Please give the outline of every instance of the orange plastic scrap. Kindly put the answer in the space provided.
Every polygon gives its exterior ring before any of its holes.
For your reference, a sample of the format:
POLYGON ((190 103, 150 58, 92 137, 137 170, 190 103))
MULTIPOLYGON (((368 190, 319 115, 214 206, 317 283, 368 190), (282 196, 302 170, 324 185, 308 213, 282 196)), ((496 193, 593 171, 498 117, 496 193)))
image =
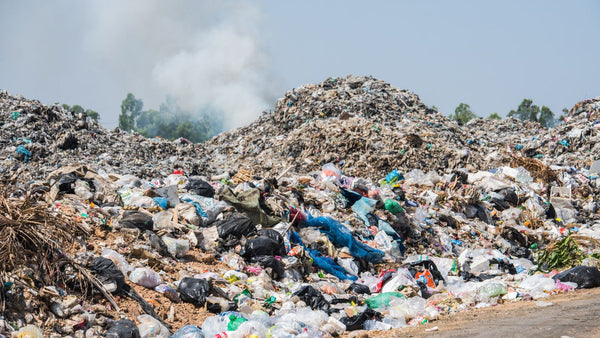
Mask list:
POLYGON ((425 268, 424 272, 419 272, 415 274, 415 279, 417 280, 422 276, 426 279, 427 283, 426 283, 428 287, 435 288, 436 286, 434 282, 433 276, 429 270, 425 268))

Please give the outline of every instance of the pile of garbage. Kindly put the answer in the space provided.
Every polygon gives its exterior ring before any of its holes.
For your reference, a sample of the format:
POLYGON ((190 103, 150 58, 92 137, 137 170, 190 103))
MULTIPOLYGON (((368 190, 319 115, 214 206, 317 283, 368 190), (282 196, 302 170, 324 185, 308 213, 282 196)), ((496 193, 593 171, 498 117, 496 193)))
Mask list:
POLYGON ((316 85, 305 85, 287 92, 284 97, 278 100, 274 111, 264 113, 262 117, 250 125, 219 135, 205 143, 208 158, 220 168, 232 170, 246 169, 259 175, 276 177, 280 172, 288 168, 296 172, 307 172, 318 170, 323 164, 333 162, 349 174, 374 179, 395 168, 405 170, 416 169, 443 172, 468 166, 480 168, 487 164, 477 154, 477 145, 466 143, 468 136, 455 122, 423 104, 417 95, 405 90, 399 90, 384 82, 370 77, 349 76, 345 78, 330 78, 316 85))
MULTIPOLYGON (((513 301, 538 300, 559 293, 600 286, 598 188, 600 163, 584 150, 595 148, 596 128, 583 132, 572 152, 553 162, 549 153, 538 156, 527 152, 537 134, 522 135, 522 127, 539 131, 539 139, 568 132, 565 126, 545 131, 536 124, 511 119, 497 122, 478 120, 461 127, 425 107, 415 96, 368 77, 347 77, 288 92, 275 109, 250 126, 216 137, 205 145, 193 145, 181 140, 173 142, 104 129, 85 117, 2 93, 0 169, 3 181, 0 204, 0 253, 6 258, 0 265, 0 334, 22 337, 248 337, 337 336, 356 330, 387 330, 424 324, 451 313, 513 301), (291 156, 279 151, 293 146, 292 140, 336 132, 347 127, 348 138, 324 139, 323 154, 339 149, 336 157, 301 151, 291 156), (62 150, 59 135, 76 137, 78 147, 62 150), (403 158, 393 157, 377 162, 389 150, 407 147, 403 158), (366 135, 367 148, 346 147, 361 134, 366 135), (444 141, 468 154, 446 153, 444 141), (438 163, 444 158, 453 164, 438 163)), ((577 105, 567 119, 571 126, 595 126, 597 100, 577 105)), ((561 142, 545 142, 537 151, 555 149, 561 142)), ((301 143, 314 152, 320 142, 301 143)))
POLYGON ((181 139, 172 142, 158 138, 148 139, 134 132, 130 134, 119 130, 107 130, 83 113, 75 114, 58 105, 46 106, 35 100, 29 100, 19 96, 13 96, 4 91, 0 91, 0 128, 2 135, 0 139, 0 178, 12 180, 18 178, 29 180, 38 180, 44 178, 58 167, 76 162, 93 163, 97 165, 106 165, 118 172, 147 177, 169 173, 163 171, 174 166, 184 168, 189 172, 193 172, 207 161, 201 157, 198 150, 203 146, 181 139))

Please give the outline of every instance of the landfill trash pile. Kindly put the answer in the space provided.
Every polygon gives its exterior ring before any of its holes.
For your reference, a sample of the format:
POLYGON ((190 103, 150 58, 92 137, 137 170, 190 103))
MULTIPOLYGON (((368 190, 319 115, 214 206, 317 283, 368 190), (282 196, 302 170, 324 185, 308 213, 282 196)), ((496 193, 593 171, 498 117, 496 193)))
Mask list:
MULTIPOLYGON (((256 122, 247 131, 258 138, 255 144, 239 130, 214 138, 206 147, 154 139, 104 129, 81 117, 74 117, 57 107, 48 107, 3 93, 1 106, 3 187, 0 198, 0 254, 7 258, 0 265, 1 304, 0 334, 21 337, 247 337, 338 336, 355 330, 387 330, 426 324, 450 313, 514 301, 535 300, 542 304, 549 295, 600 286, 599 252, 600 222, 598 211, 598 162, 587 163, 595 155, 578 150, 565 158, 569 166, 552 163, 549 155, 529 157, 522 152, 532 135, 521 135, 515 125, 540 130, 539 125, 510 120, 497 122, 476 121, 462 128, 425 108, 412 94, 395 90, 374 79, 350 77, 307 87, 287 94, 274 113, 291 125, 287 134, 278 132, 280 146, 294 132, 313 128, 355 121, 359 127, 371 117, 381 130, 395 130, 394 141, 409 145, 404 129, 414 122, 413 131, 424 143, 400 162, 374 163, 379 153, 370 153, 375 167, 358 167, 366 150, 344 148, 348 155, 338 161, 316 155, 297 155, 291 163, 273 152, 276 147, 256 122), (311 110, 288 116, 281 106, 294 107, 290 95, 298 91, 296 101, 355 90, 364 92, 369 85, 381 115, 321 118, 311 110), (443 139, 471 150, 468 161, 458 155, 454 170, 417 157, 432 144, 430 156, 443 156, 443 139), (237 144, 243 149, 265 152, 274 162, 270 168, 249 165, 263 157, 249 153, 242 169, 237 144), (53 134, 76 136, 79 147, 62 151, 53 134), (404 117, 393 117, 393 112, 379 107, 398 105, 400 98, 408 107, 404 117), (17 154, 17 138, 27 131, 31 143, 20 144, 31 153, 27 163, 24 151, 17 154), (488 126, 476 136, 482 142, 469 142, 478 126, 488 126), (83 119, 91 128, 74 128, 83 119), (486 159, 494 150, 500 155, 486 159)), ((595 123, 589 100, 573 118, 580 125, 595 123)), ((363 95, 348 96, 365 101, 345 109, 352 115, 372 107, 363 95)), ((391 149, 399 148, 376 132, 368 137, 391 149)), ((595 129, 581 139, 581 149, 595 141, 595 129)), ((284 127, 263 116, 264 127, 284 127)), ((324 100, 323 107, 346 107, 324 100)), ((559 127, 546 132, 559 134, 567 131, 559 127)), ((343 114, 330 108, 322 114, 343 114)))
POLYGON ((394 168, 405 170, 416 169, 443 172, 468 166, 479 168, 486 164, 477 153, 477 144, 466 144, 467 135, 455 122, 423 104, 417 95, 405 90, 399 90, 384 82, 370 77, 349 76, 345 78, 330 78, 319 84, 302 86, 287 92, 284 97, 278 100, 274 111, 264 113, 262 117, 250 125, 223 133, 205 143, 208 158, 220 168, 228 168, 232 170, 247 169, 259 175, 276 177, 283 170, 289 167, 296 172, 307 172, 318 170, 323 164, 331 162, 339 165, 341 170, 351 175, 374 179, 394 168))
POLYGON ((84 114, 75 115, 59 105, 45 106, 38 101, 10 95, 3 90, 0 94, 0 129, 2 136, 0 140, 0 177, 7 179, 22 178, 29 180, 43 179, 57 167, 75 162, 92 163, 99 166, 106 165, 114 171, 145 177, 151 177, 175 166, 183 168, 190 172, 206 161, 199 157, 197 149, 203 147, 181 138, 173 142, 157 138, 149 139, 135 133, 130 134, 117 130, 107 130, 84 114))

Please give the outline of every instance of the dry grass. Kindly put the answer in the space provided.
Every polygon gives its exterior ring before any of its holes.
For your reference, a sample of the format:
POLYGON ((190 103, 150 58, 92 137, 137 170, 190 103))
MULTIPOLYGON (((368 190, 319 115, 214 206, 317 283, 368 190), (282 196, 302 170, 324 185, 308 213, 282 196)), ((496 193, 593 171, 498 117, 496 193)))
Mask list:
POLYGON ((80 236, 87 236, 85 229, 79 224, 70 220, 67 216, 58 213, 52 212, 50 206, 30 193, 21 193, 3 188, 0 192, 0 258, 0 275, 4 281, 11 272, 20 267, 30 267, 36 272, 35 279, 36 284, 47 285, 64 285, 68 288, 76 290, 86 296, 91 287, 98 288, 98 284, 85 267, 78 264, 65 252, 65 248, 71 247, 80 236))

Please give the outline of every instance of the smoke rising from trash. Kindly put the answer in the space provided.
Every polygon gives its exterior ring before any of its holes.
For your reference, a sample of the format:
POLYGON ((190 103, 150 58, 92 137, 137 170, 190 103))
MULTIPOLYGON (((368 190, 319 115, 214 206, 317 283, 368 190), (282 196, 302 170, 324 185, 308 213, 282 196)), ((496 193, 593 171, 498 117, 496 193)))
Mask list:
POLYGON ((90 30, 84 41, 85 45, 98 60, 105 63, 126 82, 133 82, 131 91, 147 102, 146 106, 153 108, 167 96, 172 97, 183 110, 196 112, 208 110, 220 113, 226 128, 241 126, 255 119, 262 110, 266 109, 272 100, 269 96, 268 56, 261 44, 258 29, 261 19, 260 9, 253 4, 240 1, 223 3, 211 1, 168 3, 157 1, 133 1, 125 3, 113 1, 91 3, 90 10, 93 15, 90 30))
POLYGON ((27 90, 42 91, 48 96, 39 98, 47 104, 56 102, 81 105, 98 111, 104 126, 116 127, 121 102, 129 91, 144 101, 144 109, 156 109, 169 98, 175 100, 179 108, 199 116, 206 112, 223 119, 224 128, 238 127, 250 122, 271 105, 283 87, 275 88, 267 50, 262 44, 264 34, 259 34, 263 20, 262 9, 255 3, 239 1, 218 2, 214 1, 181 1, 169 3, 154 0, 146 1, 123 1, 60 2, 51 5, 41 2, 35 4, 7 3, 0 4, 0 11, 13 14, 3 16, 3 48, 12 52, 1 55, 0 78, 3 89, 24 91, 24 95, 31 95, 27 90), (10 78, 11 88, 4 87, 10 78), (56 17, 61 19, 60 25, 55 24, 56 17))

